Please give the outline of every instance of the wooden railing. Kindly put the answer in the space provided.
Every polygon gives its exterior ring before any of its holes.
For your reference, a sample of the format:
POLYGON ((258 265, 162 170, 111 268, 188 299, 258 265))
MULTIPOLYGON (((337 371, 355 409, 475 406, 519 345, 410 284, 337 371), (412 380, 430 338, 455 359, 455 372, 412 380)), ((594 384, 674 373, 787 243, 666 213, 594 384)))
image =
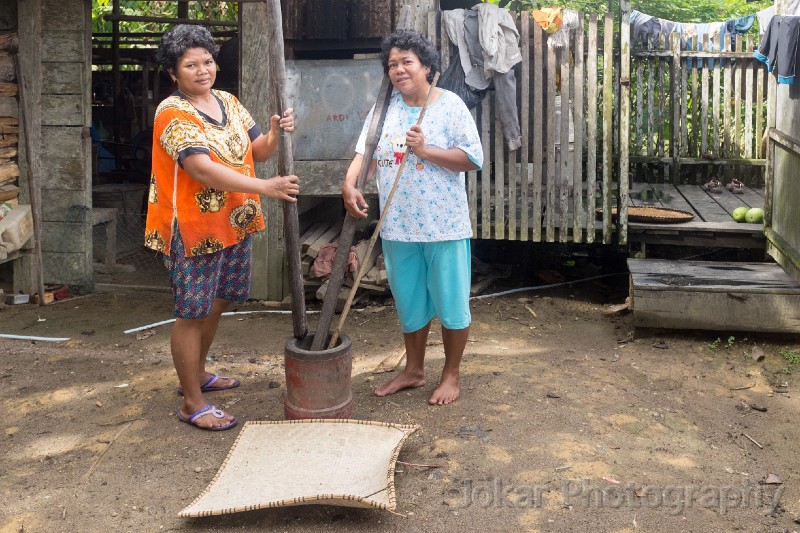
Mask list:
MULTIPOLYGON (((692 182, 703 174, 696 171, 702 167, 707 173, 710 165, 717 166, 715 172, 732 167, 759 167, 756 172, 750 172, 754 184, 762 183, 764 159, 762 140, 767 121, 768 92, 774 101, 775 90, 770 91, 766 69, 752 54, 756 46, 753 35, 731 37, 729 33, 710 41, 707 34, 699 46, 688 44, 684 36, 672 33, 667 40, 663 34, 653 49, 636 48, 631 52, 633 76, 631 97, 634 127, 630 133, 631 162, 636 172, 646 178, 678 184, 692 182), (644 170, 648 164, 651 172, 644 170)), ((629 132, 621 131, 623 137, 629 132)))
POLYGON ((774 128, 769 128, 767 139, 767 154, 766 171, 764 231, 767 238, 767 251, 795 281, 800 282, 800 217, 797 206, 800 201, 800 188, 797 184, 800 174, 797 163, 800 159, 800 141, 774 128))

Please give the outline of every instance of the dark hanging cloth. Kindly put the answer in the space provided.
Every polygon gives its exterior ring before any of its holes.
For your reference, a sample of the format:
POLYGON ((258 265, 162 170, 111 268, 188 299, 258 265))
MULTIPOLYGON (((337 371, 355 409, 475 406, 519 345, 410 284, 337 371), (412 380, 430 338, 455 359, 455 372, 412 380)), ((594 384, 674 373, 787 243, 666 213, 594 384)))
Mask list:
POLYGON ((467 84, 465 79, 465 75, 458 53, 450 58, 450 62, 448 67, 443 73, 438 83, 439 87, 443 88, 455 93, 462 99, 470 110, 480 103, 488 91, 488 89, 478 90, 474 89, 467 84))
POLYGON ((765 63, 770 72, 776 72, 778 84, 791 84, 795 83, 799 52, 798 42, 800 35, 800 16, 774 16, 770 21, 758 50, 753 53, 754 57, 765 63))

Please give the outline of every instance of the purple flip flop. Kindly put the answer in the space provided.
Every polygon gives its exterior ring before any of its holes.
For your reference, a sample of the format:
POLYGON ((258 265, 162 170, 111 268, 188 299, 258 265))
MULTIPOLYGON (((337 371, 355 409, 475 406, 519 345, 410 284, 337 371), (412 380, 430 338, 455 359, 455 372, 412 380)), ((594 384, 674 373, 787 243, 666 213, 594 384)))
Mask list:
POLYGON ((222 426, 206 427, 197 426, 196 421, 203 416, 210 414, 216 418, 221 419, 225 418, 225 413, 211 404, 207 404, 205 407, 187 417, 179 409, 177 415, 180 421, 194 426, 200 429, 211 431, 222 431, 230 429, 234 427, 238 424, 238 419, 234 418, 228 423, 222 426))
MULTIPOLYGON (((212 373, 210 377, 201 385, 201 392, 212 392, 225 390, 235 388, 240 386, 240 381, 234 378, 232 383, 226 386, 218 387, 212 386, 220 379, 233 379, 226 376, 222 376, 212 373)), ((180 385, 177 389, 178 394, 183 395, 183 390, 180 385)))

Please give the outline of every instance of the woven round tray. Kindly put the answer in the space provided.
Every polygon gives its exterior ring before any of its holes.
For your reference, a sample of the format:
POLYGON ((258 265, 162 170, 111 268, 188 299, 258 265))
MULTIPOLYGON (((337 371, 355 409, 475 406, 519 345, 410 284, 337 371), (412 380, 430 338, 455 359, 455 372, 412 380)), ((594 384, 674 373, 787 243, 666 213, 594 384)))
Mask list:
MULTIPOLYGON (((628 207, 628 220, 635 222, 672 223, 678 223, 690 221, 694 218, 694 214, 690 212, 669 208, 647 206, 645 207, 628 207)), ((612 207, 612 217, 617 218, 617 209, 612 207)), ((602 216, 603 210, 599 208, 595 210, 598 216, 602 216)))

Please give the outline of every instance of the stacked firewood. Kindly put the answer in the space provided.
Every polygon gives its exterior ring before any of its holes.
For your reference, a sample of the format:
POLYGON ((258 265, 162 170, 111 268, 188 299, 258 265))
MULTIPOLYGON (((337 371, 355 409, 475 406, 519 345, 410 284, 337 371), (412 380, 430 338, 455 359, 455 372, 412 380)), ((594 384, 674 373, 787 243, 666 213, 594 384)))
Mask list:
POLYGON ((0 204, 7 203, 12 207, 17 205, 19 192, 18 181, 20 173, 16 160, 19 140, 19 112, 17 76, 14 59, 17 48, 17 34, 12 34, 0 35, 0 204))
MULTIPOLYGON (((311 225, 300 238, 302 256, 301 261, 304 283, 307 298, 315 298, 322 301, 325 297, 332 264, 335 256, 342 223, 319 222, 311 225)), ((374 222, 360 239, 358 233, 350 251, 345 279, 337 301, 337 311, 341 311, 351 291, 359 271, 366 264, 366 272, 359 283, 353 304, 369 296, 389 296, 389 286, 379 238, 376 242, 371 253, 367 254, 370 238, 375 224, 374 222)))

